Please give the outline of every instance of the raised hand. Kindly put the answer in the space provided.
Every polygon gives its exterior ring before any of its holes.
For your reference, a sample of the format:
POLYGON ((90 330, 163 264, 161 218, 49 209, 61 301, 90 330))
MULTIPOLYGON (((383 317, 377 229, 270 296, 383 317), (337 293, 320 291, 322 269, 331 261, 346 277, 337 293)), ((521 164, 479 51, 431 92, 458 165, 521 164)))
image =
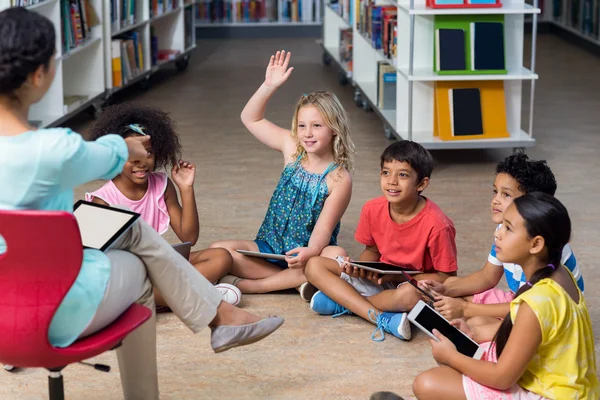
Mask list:
POLYGON ((174 182, 180 189, 184 187, 192 187, 194 183, 195 177, 195 165, 191 163, 185 161, 179 160, 178 164, 173 166, 171 173, 172 173, 172 178, 174 182))
POLYGON ((148 156, 148 150, 150 147, 150 143, 151 139, 150 136, 139 136, 134 136, 126 137, 125 141, 127 145, 129 154, 129 160, 145 160, 148 156))
POLYGON ((294 68, 292 66, 288 69, 291 53, 283 51, 277 51, 275 55, 270 58, 269 64, 266 71, 264 84, 272 87, 276 88, 283 84, 289 77, 294 68))

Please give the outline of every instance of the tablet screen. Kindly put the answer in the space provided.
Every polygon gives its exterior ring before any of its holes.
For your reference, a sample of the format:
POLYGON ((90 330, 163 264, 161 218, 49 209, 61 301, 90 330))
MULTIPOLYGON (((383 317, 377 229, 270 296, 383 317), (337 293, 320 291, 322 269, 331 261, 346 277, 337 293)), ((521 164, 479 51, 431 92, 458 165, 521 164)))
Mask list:
POLYGON ((139 214, 124 210, 112 208, 81 201, 76 204, 73 212, 79 226, 83 246, 104 251, 128 229, 139 216, 139 214))
POLYGON ((376 261, 358 261, 352 260, 353 264, 361 265, 385 271, 408 272, 408 273, 415 271, 411 269, 404 267, 397 266, 390 264, 382 262, 376 261))
POLYGON ((416 317, 415 322, 419 323, 424 328, 431 332, 436 329, 456 345, 457 351, 469 357, 473 357, 477 351, 479 347, 478 345, 458 329, 450 325, 448 321, 441 317, 427 305, 425 305, 416 317))

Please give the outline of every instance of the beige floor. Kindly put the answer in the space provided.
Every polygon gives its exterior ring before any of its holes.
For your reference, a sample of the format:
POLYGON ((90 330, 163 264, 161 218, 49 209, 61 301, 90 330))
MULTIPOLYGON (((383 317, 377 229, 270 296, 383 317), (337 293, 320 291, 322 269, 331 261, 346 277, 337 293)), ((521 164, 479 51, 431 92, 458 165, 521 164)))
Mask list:
MULTIPOLYGON (((350 114, 358 153, 352 201, 343 219, 340 241, 356 257, 361 249, 353 240, 353 232, 363 202, 380 194, 378 183, 378 156, 389 142, 384 138, 380 120, 372 113, 367 113, 353 105, 351 88, 338 85, 335 70, 320 65, 321 49, 311 40, 202 41, 186 73, 167 72, 148 92, 132 93, 125 99, 164 108, 178 121, 187 159, 197 164, 196 191, 201 221, 201 236, 197 248, 203 248, 216 239, 239 238, 252 239, 261 221, 282 167, 282 159, 247 133, 240 122, 238 113, 264 77, 264 67, 269 55, 282 47, 292 51, 295 70, 289 83, 277 94, 268 110, 268 119, 289 127, 296 97, 311 90, 334 90, 350 114)), ((425 336, 413 328, 414 340, 404 343, 389 335, 382 344, 371 341, 372 326, 356 317, 333 318, 315 315, 297 294, 246 295, 241 306, 260 314, 276 313, 287 318, 283 327, 271 337, 255 345, 216 355, 210 351, 208 330, 194 337, 173 315, 160 315, 158 331, 160 387, 163 399, 367 399, 373 391, 390 390, 409 397, 414 375, 435 365, 425 336)), ((539 39, 538 69, 540 74, 535 105, 535 135, 540 142, 528 154, 548 160, 560 183, 557 195, 569 208, 574 226, 572 245, 586 279, 587 299, 594 324, 596 343, 600 334, 600 274, 597 269, 600 212, 596 204, 600 193, 600 160, 597 155, 599 144, 600 76, 596 72, 600 66, 599 59, 553 36, 542 35, 539 39)), ((488 212, 494 166, 508 151, 451 151, 434 153, 437 163, 432 182, 426 193, 455 221, 461 275, 479 269, 486 259, 494 228, 488 212)), ((114 366, 109 375, 76 364, 64 370, 67 399, 122 399, 115 355, 110 352, 96 359, 114 366)), ((0 399, 44 399, 47 378, 42 370, 27 370, 14 374, 0 372, 0 399)), ((70 125, 84 132, 89 121, 80 117, 70 125)), ((98 186, 96 182, 77 191, 77 196, 98 186)))

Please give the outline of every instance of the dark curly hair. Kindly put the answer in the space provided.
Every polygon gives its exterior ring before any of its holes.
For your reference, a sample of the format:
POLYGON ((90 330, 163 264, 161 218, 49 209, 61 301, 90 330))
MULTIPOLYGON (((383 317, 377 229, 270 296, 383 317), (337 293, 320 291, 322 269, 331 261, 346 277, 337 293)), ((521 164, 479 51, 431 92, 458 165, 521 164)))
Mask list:
POLYGON ((557 185, 555 177, 545 160, 530 160, 526 154, 522 153, 509 156, 503 161, 498 164, 496 168, 496 174, 504 173, 515 179, 519 185, 519 190, 525 193, 538 192, 542 192, 554 196, 557 188, 557 185))
POLYGON ((90 128, 90 139, 95 140, 108 134, 117 134, 125 138, 134 135, 139 134, 126 127, 131 124, 138 124, 144 127, 144 132, 151 137, 151 145, 156 157, 155 168, 158 169, 172 165, 176 165, 181 156, 181 147, 178 135, 175 130, 175 122, 171 119, 167 113, 155 108, 137 105, 132 103, 124 103, 108 107, 104 110, 90 128))
POLYGON ((35 12, 29 11, 22 7, 14 7, 0 12, 0 95, 8 95, 20 88, 30 74, 34 72, 42 65, 46 71, 55 52, 55 31, 52 22, 47 18, 35 12))

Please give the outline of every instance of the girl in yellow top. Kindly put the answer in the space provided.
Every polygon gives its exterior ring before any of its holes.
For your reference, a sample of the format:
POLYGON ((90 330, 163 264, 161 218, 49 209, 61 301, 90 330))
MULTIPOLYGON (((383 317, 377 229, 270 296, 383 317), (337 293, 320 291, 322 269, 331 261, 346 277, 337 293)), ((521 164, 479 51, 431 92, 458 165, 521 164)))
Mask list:
POLYGON ((503 262, 521 264, 528 281, 517 293, 510 305, 510 315, 494 324, 477 325, 473 318, 468 325, 462 320, 455 320, 451 323, 488 348, 483 360, 475 360, 458 353, 452 343, 438 332, 434 331, 440 342, 431 340, 433 356, 441 366, 422 373, 414 381, 413 390, 418 399, 477 399, 481 400, 540 399, 600 399, 600 390, 596 370, 596 362, 592 326, 585 301, 571 273, 560 264, 561 250, 570 240, 571 224, 567 210, 555 197, 546 194, 535 192, 517 198, 504 214, 502 227, 496 233, 497 258, 503 262))

